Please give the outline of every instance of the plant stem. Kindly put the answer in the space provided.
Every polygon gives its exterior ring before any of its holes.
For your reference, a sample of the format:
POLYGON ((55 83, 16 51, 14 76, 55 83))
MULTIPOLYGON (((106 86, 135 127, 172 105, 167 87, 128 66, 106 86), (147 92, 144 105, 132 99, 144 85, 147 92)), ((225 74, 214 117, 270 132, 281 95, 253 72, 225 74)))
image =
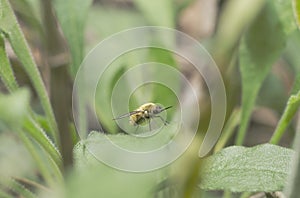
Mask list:
POLYGON ((281 138, 284 133, 290 122, 294 116, 299 107, 300 103, 300 91, 295 95, 291 95, 287 103, 287 105, 282 116, 281 117, 277 126, 274 133, 269 142, 272 144, 278 144, 281 138))
POLYGON ((234 109, 228 120, 225 125, 222 133, 219 139, 219 140, 216 145, 214 151, 214 153, 221 150, 225 146, 229 139, 233 134, 234 130, 239 123, 240 121, 241 110, 239 109, 234 109))
POLYGON ((298 120, 297 127, 296 136, 294 140, 294 146, 295 152, 296 152, 293 160, 293 164, 291 172, 289 176, 288 183, 284 190, 284 194, 289 198, 298 198, 300 193, 300 187, 299 189, 300 183, 300 115, 298 115, 298 120))

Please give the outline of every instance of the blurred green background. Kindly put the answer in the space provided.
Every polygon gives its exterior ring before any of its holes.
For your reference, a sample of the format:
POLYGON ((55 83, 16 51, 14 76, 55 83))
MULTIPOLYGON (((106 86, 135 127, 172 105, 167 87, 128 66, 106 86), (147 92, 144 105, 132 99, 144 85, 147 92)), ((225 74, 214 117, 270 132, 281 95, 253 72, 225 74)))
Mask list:
MULTIPOLYGON (((269 142, 275 131, 284 130, 272 143, 289 148, 293 146, 298 120, 293 119, 297 106, 286 123, 277 124, 283 116, 289 97, 299 91, 300 48, 299 21, 299 1, 277 0, 138 0, 0 0, 0 68, 1 73, 0 96, 0 197, 135 197, 249 197, 257 192, 246 194, 241 191, 232 194, 226 189, 203 189, 199 187, 201 180, 202 159, 198 159, 198 150, 210 121, 210 98, 205 82, 189 62, 170 52, 159 49, 144 49, 125 54, 113 62, 98 85, 95 105, 99 121, 103 127, 103 131, 96 127, 95 120, 87 120, 89 138, 81 141, 76 132, 72 115, 72 86, 77 71, 86 54, 104 39, 120 31, 141 26, 159 26, 171 28, 184 32, 205 46, 218 66, 224 81, 227 97, 227 112, 224 130, 215 149, 209 155, 226 147, 234 145, 253 146, 269 142), (85 148, 90 142, 107 134, 123 144, 135 144, 133 138, 120 134, 121 130, 112 120, 113 116, 110 106, 110 99, 113 87, 121 75, 130 68, 143 62, 158 62, 172 66, 184 74, 198 94, 201 113, 200 125, 195 140, 184 154, 172 164, 161 169, 145 173, 129 173, 114 169, 95 159, 85 148), (23 33, 30 49, 24 47, 20 29, 23 33), (47 105, 50 100, 52 108, 47 110, 47 105), (55 120, 50 118, 52 109, 55 120), (37 70, 42 75, 40 82, 37 70), (10 12, 9 3, 14 13, 10 12)), ((178 100, 171 90, 159 84, 149 84, 137 89, 130 99, 128 109, 133 110, 146 101, 140 100, 139 95, 166 106, 178 104, 178 100)), ((180 83, 174 81, 183 98, 189 99, 180 83)), ((162 137, 162 141, 171 140, 173 136, 169 134, 162 137)), ((174 44, 183 48, 178 40, 174 39, 174 44)), ((177 109, 170 109, 171 118, 177 109)), ((144 78, 142 73, 138 78, 144 78)))

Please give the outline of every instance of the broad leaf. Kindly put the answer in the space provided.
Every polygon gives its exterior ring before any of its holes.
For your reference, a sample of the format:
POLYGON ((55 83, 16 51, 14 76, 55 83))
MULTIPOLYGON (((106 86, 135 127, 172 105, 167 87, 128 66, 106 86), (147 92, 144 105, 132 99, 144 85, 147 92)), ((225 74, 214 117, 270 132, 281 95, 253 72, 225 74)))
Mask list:
POLYGON ((286 184, 288 174, 291 167, 292 158, 294 154, 293 150, 270 144, 265 144, 249 148, 238 146, 233 146, 225 149, 206 159, 206 165, 203 171, 203 178, 200 185, 201 188, 207 190, 229 190, 235 192, 242 192, 246 191, 253 192, 260 192, 258 191, 266 192, 281 191, 286 184))
POLYGON ((242 78, 242 109, 241 122, 236 143, 239 145, 243 144, 244 139, 251 113, 253 107, 259 90, 264 80, 268 74, 273 64, 279 57, 285 45, 285 37, 281 23, 274 8, 273 4, 268 3, 247 31, 242 41, 240 49, 240 67, 242 78))

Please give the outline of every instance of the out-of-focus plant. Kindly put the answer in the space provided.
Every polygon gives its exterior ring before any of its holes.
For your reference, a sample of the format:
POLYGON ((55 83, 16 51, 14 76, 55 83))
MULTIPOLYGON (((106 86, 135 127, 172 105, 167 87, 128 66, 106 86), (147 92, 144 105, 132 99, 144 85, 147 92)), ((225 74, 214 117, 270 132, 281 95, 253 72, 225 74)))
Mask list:
MULTIPOLYGON (((3 84, 8 93, 0 95, 0 129, 11 132, 11 137, 18 137, 31 156, 38 173, 23 175, 25 171, 15 175, 11 170, 0 179, 0 197, 12 197, 19 195, 26 198, 39 196, 48 197, 119 197, 120 193, 124 197, 213 197, 210 191, 224 191, 224 197, 231 197, 231 192, 244 193, 242 197, 253 193, 262 192, 269 196, 276 191, 285 191, 286 195, 293 198, 300 194, 297 187, 300 172, 299 167, 299 130, 295 130, 294 150, 278 146, 299 108, 299 60, 297 51, 299 47, 299 1, 239 0, 224 1, 221 7, 215 34, 206 44, 209 48, 223 76, 228 96, 228 117, 221 136, 214 150, 209 157, 202 159, 198 158, 198 149, 203 135, 201 126, 194 142, 183 156, 172 164, 161 169, 140 174, 118 171, 99 162, 87 149, 87 145, 96 140, 108 137, 124 145, 145 147, 171 140, 170 134, 160 134, 154 142, 140 142, 133 137, 116 133, 120 130, 112 121, 109 100, 114 85, 121 74, 133 65, 147 61, 154 61, 170 65, 177 69, 181 69, 176 59, 171 53, 158 49, 141 50, 135 54, 129 53, 113 63, 101 83, 106 89, 101 89, 96 93, 97 102, 96 107, 100 122, 108 134, 91 132, 88 138, 79 142, 73 124, 71 113, 71 99, 72 83, 85 54, 85 49, 92 48, 90 40, 85 41, 85 23, 89 32, 102 38, 123 29, 143 25, 151 25, 175 28, 182 10, 196 2, 162 1, 130 1, 132 7, 128 10, 121 10, 115 7, 106 8, 97 4, 91 7, 92 1, 51 0, 39 1, 12 1, 14 12, 8 0, 0 0, 0 76, 3 84), (292 93, 286 95, 287 100, 285 109, 276 109, 281 115, 268 144, 262 144, 248 148, 244 147, 247 137, 252 135, 249 131, 252 112, 257 103, 257 99, 264 84, 272 74, 272 66, 281 59, 285 60, 296 75, 292 93), (44 70, 49 78, 43 80, 24 35, 26 25, 17 21, 16 15, 33 27, 39 36, 40 53, 44 70), (29 89, 21 88, 17 80, 9 46, 30 80, 33 92, 29 93, 29 89), (30 94, 33 98, 36 93, 41 109, 37 109, 30 104, 30 94), (241 93, 234 83, 239 83, 241 77, 241 93), (236 146, 224 148, 234 142, 236 146), (289 176, 291 167, 293 176, 289 176), (88 12, 90 16, 87 21, 88 12)), ((155 92, 151 91, 151 98, 167 104, 177 102, 170 90, 157 86, 155 92)), ((138 96, 134 95, 130 105, 130 110, 140 104, 138 96)), ((277 87, 263 90, 270 96, 277 87)), ((202 117, 206 118, 210 116, 209 107, 202 117)), ((203 127, 209 123, 204 118, 203 127)), ((171 38, 172 42, 176 43, 176 38, 171 38)), ((6 173, 0 169, 0 174, 6 173)), ((1 133, 0 138, 5 138, 1 133)))

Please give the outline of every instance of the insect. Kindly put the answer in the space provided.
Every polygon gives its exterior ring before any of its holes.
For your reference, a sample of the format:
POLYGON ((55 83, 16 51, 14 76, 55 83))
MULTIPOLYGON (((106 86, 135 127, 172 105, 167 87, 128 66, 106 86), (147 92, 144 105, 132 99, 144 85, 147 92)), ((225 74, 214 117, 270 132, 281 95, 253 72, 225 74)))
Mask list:
POLYGON ((159 115, 158 114, 172 107, 173 106, 169 106, 164 108, 159 105, 157 105, 153 103, 145 103, 135 110, 131 112, 125 114, 113 119, 114 120, 121 119, 127 117, 129 117, 129 123, 135 126, 143 125, 148 123, 150 131, 151 131, 151 119, 156 118, 160 118, 162 122, 166 125, 169 123, 165 120, 159 115))

